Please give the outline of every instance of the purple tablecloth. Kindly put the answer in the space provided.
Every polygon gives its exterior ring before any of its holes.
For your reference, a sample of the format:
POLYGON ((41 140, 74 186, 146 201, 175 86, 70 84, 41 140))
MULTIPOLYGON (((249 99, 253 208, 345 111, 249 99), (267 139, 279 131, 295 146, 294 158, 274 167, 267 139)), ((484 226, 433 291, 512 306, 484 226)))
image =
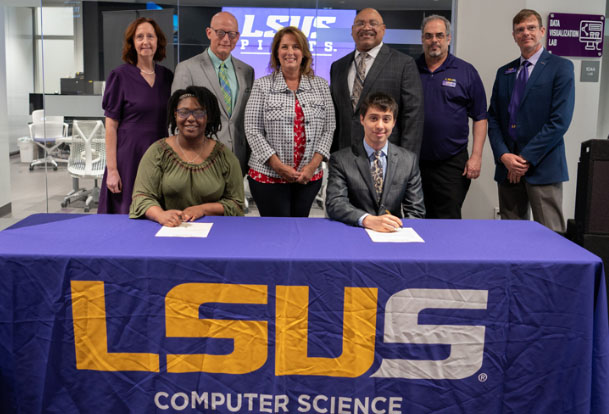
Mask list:
POLYGON ((600 259, 534 222, 419 220, 405 220, 426 243, 372 243, 364 230, 323 219, 207 217, 201 221, 215 223, 207 239, 154 238, 159 224, 118 215, 35 215, 0 233, 0 412, 172 412, 453 413, 457 412, 498 413, 606 413, 609 409, 609 336, 604 275, 600 259))

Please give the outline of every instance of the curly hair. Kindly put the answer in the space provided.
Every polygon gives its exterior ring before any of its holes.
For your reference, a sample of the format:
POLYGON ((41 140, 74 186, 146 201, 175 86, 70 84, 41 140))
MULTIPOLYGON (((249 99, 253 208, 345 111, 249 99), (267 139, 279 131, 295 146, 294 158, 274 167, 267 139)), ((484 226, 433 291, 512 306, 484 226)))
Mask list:
POLYGON ((314 72, 312 68, 312 56, 307 39, 303 32, 297 28, 292 26, 288 26, 279 30, 274 36, 271 48, 271 58, 269 66, 276 72, 279 71, 280 65, 278 55, 278 50, 282 39, 286 34, 290 34, 294 36, 303 54, 302 61, 300 67, 300 75, 313 76, 314 72))
POLYGON ((217 136, 217 132, 221 130, 222 125, 220 115, 220 110, 217 98, 210 90, 204 87, 194 86, 190 86, 185 89, 178 89, 172 94, 168 102, 168 123, 171 133, 174 134, 177 129, 177 123, 175 114, 179 103, 183 95, 187 94, 192 95, 198 102, 201 107, 206 111, 207 121, 204 134, 208 137, 217 136))
POLYGON ((166 49, 167 41, 165 36, 159 25, 151 18, 141 17, 128 24, 129 25, 125 31, 123 42, 122 55, 122 60, 129 64, 136 65, 138 59, 134 44, 134 37, 138 26, 143 23, 148 23, 153 26, 157 39, 157 48, 153 60, 158 62, 163 60, 166 55, 166 49))

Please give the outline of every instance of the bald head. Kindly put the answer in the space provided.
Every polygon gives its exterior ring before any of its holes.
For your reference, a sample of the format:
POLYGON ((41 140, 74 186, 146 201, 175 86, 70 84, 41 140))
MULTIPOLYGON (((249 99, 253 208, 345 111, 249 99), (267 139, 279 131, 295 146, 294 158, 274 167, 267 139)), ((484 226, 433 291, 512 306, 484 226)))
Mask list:
POLYGON ((372 8, 367 8, 360 10, 357 14, 355 20, 356 20, 362 15, 375 16, 381 23, 382 21, 382 17, 378 11, 376 9, 372 8))
POLYGON ((377 46, 382 42, 385 32, 385 26, 382 17, 377 10, 370 8, 362 9, 356 16, 352 28, 352 36, 355 42, 357 50, 361 52, 368 51, 377 46))
POLYGON ((206 30, 207 37, 210 41, 210 49, 216 56, 222 60, 226 60, 238 42, 239 36, 238 22, 233 14, 226 12, 219 12, 212 17, 210 25, 206 30), (224 36, 220 37, 217 33, 220 31, 224 32, 224 36))
POLYGON ((212 17, 211 22, 211 26, 215 28, 216 28, 216 25, 224 24, 225 23, 233 24, 236 29, 234 30, 238 32, 238 24, 237 20, 234 15, 228 12, 218 12, 212 17))

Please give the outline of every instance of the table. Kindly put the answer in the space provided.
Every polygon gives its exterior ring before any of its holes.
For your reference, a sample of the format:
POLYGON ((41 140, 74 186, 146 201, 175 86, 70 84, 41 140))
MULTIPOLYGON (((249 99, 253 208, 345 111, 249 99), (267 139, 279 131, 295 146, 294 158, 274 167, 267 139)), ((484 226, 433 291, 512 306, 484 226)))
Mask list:
POLYGON ((603 263, 597 257, 532 221, 405 220, 426 242, 406 244, 372 243, 363 230, 323 219, 207 217, 200 221, 215 223, 207 239, 154 238, 160 226, 150 221, 110 215, 34 215, 0 233, 0 412, 125 413, 239 412, 246 413, 606 413, 609 409, 609 335, 603 263))

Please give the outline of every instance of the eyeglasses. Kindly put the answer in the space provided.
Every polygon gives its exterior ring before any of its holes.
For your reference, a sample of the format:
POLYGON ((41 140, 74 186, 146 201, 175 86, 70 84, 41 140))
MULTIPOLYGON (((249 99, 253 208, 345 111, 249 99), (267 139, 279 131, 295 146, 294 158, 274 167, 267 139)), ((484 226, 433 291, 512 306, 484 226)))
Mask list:
POLYGON ((367 24, 374 28, 378 27, 382 25, 382 23, 375 20, 366 21, 362 20, 358 20, 354 22, 353 27, 359 28, 363 27, 367 24))
POLYGON ((535 25, 530 25, 528 26, 522 26, 515 29, 514 32, 517 34, 523 34, 525 30, 525 29, 529 32, 534 32, 539 29, 539 26, 535 25))
POLYGON ((237 31, 228 31, 228 32, 221 29, 217 30, 211 27, 209 28, 214 31, 218 37, 219 39, 223 39, 227 34, 230 40, 234 40, 239 37, 239 32, 237 31))
POLYGON ((206 115, 206 111, 202 109, 189 110, 184 108, 180 108, 182 109, 177 109, 176 112, 177 116, 181 119, 186 119, 190 117, 191 115, 196 119, 198 120, 204 118, 206 115))
POLYGON ((443 40, 445 39, 447 35, 444 33, 442 32, 434 34, 435 33, 424 33, 423 38, 426 40, 432 40, 434 37, 439 40, 443 40))

